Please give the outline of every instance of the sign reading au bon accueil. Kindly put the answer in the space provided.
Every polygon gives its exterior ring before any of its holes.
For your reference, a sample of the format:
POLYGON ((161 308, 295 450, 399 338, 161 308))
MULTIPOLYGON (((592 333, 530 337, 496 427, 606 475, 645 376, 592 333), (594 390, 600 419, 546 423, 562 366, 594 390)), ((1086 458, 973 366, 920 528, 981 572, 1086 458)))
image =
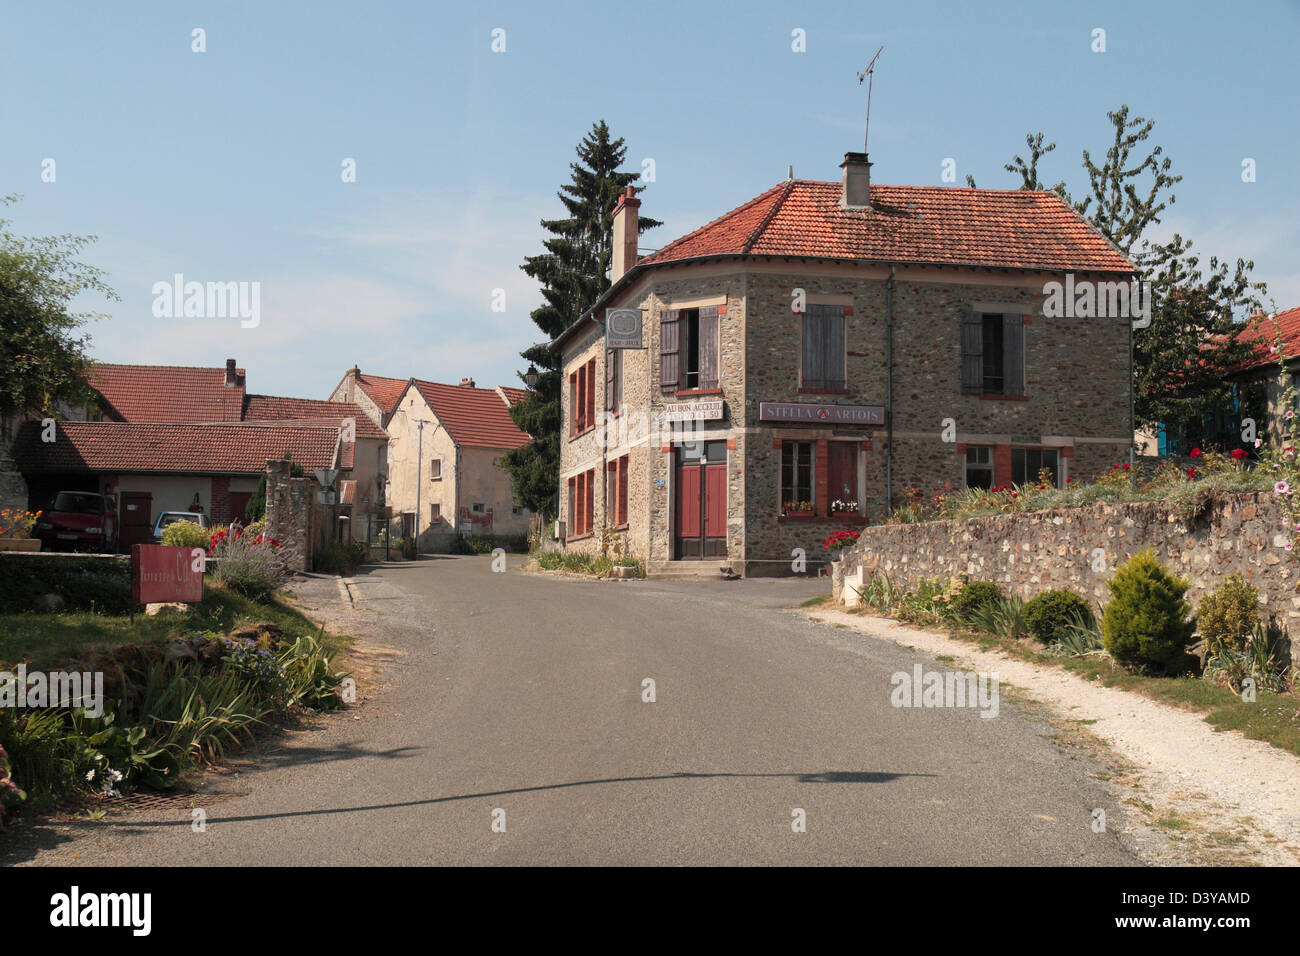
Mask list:
POLYGON ((759 421, 833 425, 838 424, 885 425, 885 410, 883 406, 815 404, 803 403, 761 402, 759 421))
POLYGON ((606 308, 606 349, 641 349, 643 345, 642 324, 642 313, 640 309, 620 308, 606 308))

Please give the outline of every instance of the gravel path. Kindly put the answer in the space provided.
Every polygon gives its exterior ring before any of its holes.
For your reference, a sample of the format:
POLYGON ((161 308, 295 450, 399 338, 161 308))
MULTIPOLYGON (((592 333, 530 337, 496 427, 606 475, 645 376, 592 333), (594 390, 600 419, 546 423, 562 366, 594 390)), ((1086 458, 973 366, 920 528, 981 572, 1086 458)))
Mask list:
POLYGON ((999 679, 1104 741, 1119 759, 1116 775, 1108 782, 1128 790, 1127 803, 1146 811, 1147 831, 1132 834, 1145 855, 1158 857, 1152 862, 1287 865, 1300 864, 1300 762, 1290 753, 1232 731, 1218 731, 1198 715, 1126 691, 1091 683, 1072 673, 1020 660, 997 650, 983 650, 939 633, 910 628, 888 619, 813 608, 808 611, 812 620, 848 627, 874 638, 953 658, 972 671, 998 673, 999 679))

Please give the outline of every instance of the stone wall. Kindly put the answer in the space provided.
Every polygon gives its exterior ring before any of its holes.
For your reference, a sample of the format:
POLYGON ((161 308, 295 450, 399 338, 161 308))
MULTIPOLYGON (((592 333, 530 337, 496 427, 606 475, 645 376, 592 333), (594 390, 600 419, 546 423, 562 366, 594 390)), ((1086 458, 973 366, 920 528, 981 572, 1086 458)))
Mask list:
POLYGON ((1165 568, 1191 581, 1188 599, 1195 603, 1234 571, 1260 589, 1261 613, 1279 617, 1293 635, 1300 634, 1300 603, 1296 557, 1288 549, 1281 503, 1269 492, 1220 495, 1208 501, 1196 515, 1180 513, 1179 506, 1165 502, 1103 503, 1081 508, 903 525, 881 525, 865 528, 856 547, 844 554, 842 585, 835 588, 835 600, 856 604, 853 587, 859 587, 873 572, 886 574, 896 586, 914 587, 920 578, 966 579, 996 582, 1005 593, 1026 599, 1051 588, 1070 589, 1098 607, 1110 599, 1106 583, 1119 563, 1148 547, 1165 568))
POLYGON ((315 500, 315 493, 320 487, 313 477, 290 478, 290 461, 281 459, 270 459, 267 463, 266 512, 266 536, 280 540, 287 566, 294 571, 311 570, 314 549, 320 544, 318 538, 324 524, 315 500))

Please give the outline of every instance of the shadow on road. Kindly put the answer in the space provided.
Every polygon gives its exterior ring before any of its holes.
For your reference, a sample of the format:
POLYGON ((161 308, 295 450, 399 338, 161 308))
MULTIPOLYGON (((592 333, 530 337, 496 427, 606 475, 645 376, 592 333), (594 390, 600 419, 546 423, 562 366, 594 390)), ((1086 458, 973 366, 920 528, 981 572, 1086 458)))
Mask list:
MULTIPOLYGON (((605 784, 676 781, 680 780, 737 778, 756 779, 790 779, 801 783, 856 784, 881 784, 907 777, 933 777, 937 775, 925 773, 899 773, 856 771, 824 771, 815 773, 797 773, 678 772, 671 774, 607 778, 487 791, 418 800, 349 807, 237 816, 223 816, 209 815, 208 822, 212 824, 295 818, 418 807, 469 800, 605 784)), ((71 828, 111 828, 127 832, 191 826, 188 813, 186 819, 173 821, 73 821, 62 825, 71 828)))

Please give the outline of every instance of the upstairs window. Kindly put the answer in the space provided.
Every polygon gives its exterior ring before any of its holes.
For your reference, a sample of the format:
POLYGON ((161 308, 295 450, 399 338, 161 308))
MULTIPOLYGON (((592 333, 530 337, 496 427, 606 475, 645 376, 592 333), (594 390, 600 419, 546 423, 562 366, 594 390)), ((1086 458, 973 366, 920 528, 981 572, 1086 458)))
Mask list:
POLYGON ((595 368, 596 362, 594 358, 569 375, 570 402, 570 437, 574 437, 594 426, 595 422, 595 368))
POLYGON ((718 368, 719 306, 705 306, 697 309, 667 310, 662 314, 660 322, 660 370, 661 390, 667 395, 681 390, 716 389, 719 383, 718 368))
POLYGON ((1020 313, 981 313, 968 309, 963 313, 961 329, 962 366, 961 388, 963 393, 1019 397, 1024 395, 1024 323, 1020 313))
POLYGON ((808 304, 802 323, 802 363, 800 387, 814 389, 843 390, 846 384, 845 310, 843 305, 828 305, 808 304))

